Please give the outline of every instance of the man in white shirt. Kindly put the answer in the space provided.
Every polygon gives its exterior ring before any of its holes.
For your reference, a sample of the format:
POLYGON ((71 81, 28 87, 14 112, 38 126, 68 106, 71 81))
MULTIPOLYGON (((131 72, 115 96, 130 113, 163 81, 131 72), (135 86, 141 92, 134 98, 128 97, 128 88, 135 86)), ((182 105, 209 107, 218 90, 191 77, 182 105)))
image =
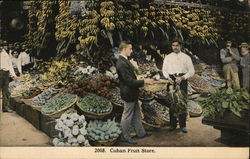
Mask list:
POLYGON ((22 46, 21 52, 18 58, 19 58, 19 59, 21 63, 22 70, 27 71, 29 67, 32 67, 30 66, 31 60, 30 62, 30 57, 26 52, 26 47, 24 46, 22 46))
MULTIPOLYGON (((185 97, 186 95, 187 97, 187 79, 192 76, 193 76, 195 72, 193 64, 191 58, 187 55, 185 53, 181 52, 181 44, 182 43, 177 40, 173 40, 175 41, 172 41, 172 48, 173 52, 166 56, 163 63, 163 67, 162 71, 164 76, 173 84, 175 83, 180 84, 180 88, 185 97)), ((187 113, 183 113, 178 116, 179 120, 180 127, 182 131, 182 132, 187 133, 186 124, 186 119, 187 113)), ((176 129, 177 125, 177 117, 174 116, 173 109, 172 110, 170 106, 170 124, 171 126, 170 131, 172 131, 176 129)))
POLYGON ((3 45, 5 45, 6 47, 7 44, 0 44, 0 90, 2 91, 3 101, 3 111, 6 112, 12 112, 9 108, 9 88, 8 90, 9 84, 9 77, 10 75, 15 78, 16 76, 14 72, 10 57, 3 47, 3 45))

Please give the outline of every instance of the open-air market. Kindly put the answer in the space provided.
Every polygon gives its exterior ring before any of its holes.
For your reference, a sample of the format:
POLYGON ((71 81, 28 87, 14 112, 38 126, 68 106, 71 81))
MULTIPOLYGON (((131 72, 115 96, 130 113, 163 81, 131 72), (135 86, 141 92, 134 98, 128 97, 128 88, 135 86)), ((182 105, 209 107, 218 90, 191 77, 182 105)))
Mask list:
POLYGON ((0 1, 0 104, 1 108, 0 119, 0 146, 42 146, 55 147, 130 146, 203 147, 249 147, 249 70, 250 62, 249 58, 250 38, 250 2, 246 0, 114 0, 79 0, 13 1, 0 1))

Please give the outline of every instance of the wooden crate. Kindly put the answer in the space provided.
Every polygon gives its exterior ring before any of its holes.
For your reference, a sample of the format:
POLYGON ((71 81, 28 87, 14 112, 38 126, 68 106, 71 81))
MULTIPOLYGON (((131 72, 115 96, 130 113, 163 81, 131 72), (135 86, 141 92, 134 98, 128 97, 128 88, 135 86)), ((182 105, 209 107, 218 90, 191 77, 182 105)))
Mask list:
POLYGON ((24 117, 24 104, 22 103, 17 103, 16 101, 16 112, 19 116, 24 117))
POLYGON ((24 115, 25 119, 29 121, 34 127, 40 130, 40 124, 41 112, 32 108, 31 106, 24 104, 24 115))
POLYGON ((9 99, 10 103, 10 109, 13 109, 11 110, 16 111, 16 103, 14 99, 10 97, 9 99))
POLYGON ((41 131, 42 131, 50 137, 52 138, 57 135, 58 135, 58 131, 56 130, 55 129, 56 122, 54 118, 49 118, 48 116, 41 114, 40 127, 41 131))

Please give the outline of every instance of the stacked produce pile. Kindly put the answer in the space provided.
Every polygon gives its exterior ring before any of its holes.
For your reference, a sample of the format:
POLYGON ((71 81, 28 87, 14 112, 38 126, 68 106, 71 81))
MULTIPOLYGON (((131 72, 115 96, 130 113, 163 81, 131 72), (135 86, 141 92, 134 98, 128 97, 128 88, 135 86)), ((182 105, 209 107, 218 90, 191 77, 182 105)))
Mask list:
POLYGON ((40 89, 36 87, 33 87, 27 90, 21 94, 22 98, 27 99, 28 99, 32 98, 36 96, 42 92, 41 89, 40 89))
MULTIPOLYGON (((146 123, 146 125, 151 124, 149 125, 155 126, 153 128, 160 128, 160 124, 156 121, 157 120, 148 115, 144 115, 142 121, 142 122, 145 126, 146 123)), ((149 127, 151 128, 153 127, 149 127)))
POLYGON ((210 118, 214 119, 216 117, 222 117, 225 111, 225 110, 229 110, 235 114, 237 116, 241 117, 241 116, 240 112, 244 109, 248 109, 249 110, 250 101, 249 94, 245 89, 234 90, 230 88, 226 89, 210 89, 208 96, 209 97, 199 97, 196 101, 200 102, 203 108, 204 112, 204 116, 210 118))
POLYGON ((42 67, 44 68, 38 68, 44 73, 40 75, 41 80, 46 81, 51 84, 51 85, 60 83, 64 85, 66 85, 74 80, 74 74, 76 67, 77 64, 76 59, 73 58, 69 60, 59 61, 54 60, 54 61, 46 63, 42 67))
POLYGON ((9 85, 9 91, 11 92, 13 89, 19 85, 23 84, 23 82, 14 81, 14 80, 10 82, 9 85))
POLYGON ((224 80, 214 68, 206 68, 206 70, 202 73, 205 74, 206 74, 216 80, 224 81, 224 80))
POLYGON ((199 91, 203 92, 206 92, 212 87, 210 83, 211 82, 209 82, 200 76, 195 74, 195 75, 189 78, 188 77, 188 82, 192 88, 194 88, 196 91, 201 92, 199 91))
POLYGON ((112 105, 109 100, 106 99, 102 97, 98 96, 95 94, 89 93, 84 97, 79 99, 79 101, 77 103, 78 107, 82 110, 86 112, 97 114, 103 114, 111 111, 112 109, 112 105))
POLYGON ((81 97, 85 96, 88 93, 94 93, 100 96, 102 96, 106 98, 111 99, 112 95, 111 90, 116 87, 117 83, 117 82, 110 78, 106 76, 100 75, 96 75, 98 76, 89 77, 84 79, 80 81, 78 81, 73 84, 69 85, 65 92, 68 92, 74 94, 76 94, 81 97))
POLYGON ((11 91, 11 96, 19 96, 24 92, 29 89, 37 85, 37 82, 35 80, 31 80, 31 81, 26 82, 17 86, 12 90, 11 91))
POLYGON ((90 66, 85 67, 87 68, 79 67, 74 73, 74 75, 82 75, 80 74, 85 75, 95 75, 93 74, 98 73, 98 69, 94 67, 90 66))
POLYGON ((53 145, 56 146, 90 146, 88 139, 86 139, 87 135, 87 132, 86 127, 87 123, 83 114, 81 116, 76 113, 69 114, 67 113, 63 113, 59 119, 56 119, 56 122, 55 129, 59 131, 58 135, 57 137, 53 139, 53 145))
POLYGON ((50 88, 43 91, 43 92, 32 99, 32 105, 38 106, 42 106, 41 107, 45 105, 52 96, 57 92, 55 88, 53 87, 50 88))
POLYGON ((141 89, 139 92, 139 99, 142 100, 146 101, 147 100, 152 100, 153 98, 153 94, 151 92, 141 89))
POLYGON ((118 76, 116 68, 113 66, 111 67, 110 68, 110 69, 105 72, 105 75, 113 79, 118 79, 118 76))
POLYGON ((147 72, 150 72, 148 73, 153 72, 151 73, 156 72, 157 72, 157 68, 154 63, 155 62, 145 62, 147 63, 143 63, 139 64, 141 63, 138 64, 139 68, 139 74, 147 75, 147 72))
POLYGON ((112 91, 112 96, 111 101, 116 104, 123 106, 124 104, 123 100, 121 98, 120 92, 120 88, 118 87, 114 88, 116 89, 112 89, 111 93, 112 91))
POLYGON ((194 116, 200 116, 202 113, 202 108, 199 104, 194 101, 190 100, 188 100, 187 106, 187 110, 188 110, 191 117, 194 116))
POLYGON ((87 134, 90 139, 90 140, 97 141, 101 141, 108 140, 117 139, 121 133, 121 130, 117 123, 116 123, 114 119, 112 120, 109 119, 106 121, 107 122, 98 120, 90 121, 87 128, 88 134, 87 134))
POLYGON ((56 113, 62 110, 63 109, 68 107, 75 103, 77 99, 77 97, 78 96, 67 93, 61 93, 53 97, 46 103, 45 104, 42 108, 41 111, 43 114, 48 115, 56 113))
POLYGON ((224 81, 214 79, 207 74, 206 73, 202 73, 201 77, 205 79, 206 80, 211 83, 212 86, 217 87, 224 87, 225 86, 225 82, 222 82, 224 81))
POLYGON ((159 103, 155 100, 152 101, 148 103, 143 103, 142 106, 142 110, 143 114, 145 112, 150 115, 153 116, 155 116, 162 119, 166 121, 167 121, 171 120, 169 118, 169 108, 166 106, 164 106, 159 103))
POLYGON ((160 73, 159 75, 158 71, 152 70, 150 70, 146 72, 147 73, 143 75, 145 79, 146 78, 151 78, 155 80, 160 80, 160 73))

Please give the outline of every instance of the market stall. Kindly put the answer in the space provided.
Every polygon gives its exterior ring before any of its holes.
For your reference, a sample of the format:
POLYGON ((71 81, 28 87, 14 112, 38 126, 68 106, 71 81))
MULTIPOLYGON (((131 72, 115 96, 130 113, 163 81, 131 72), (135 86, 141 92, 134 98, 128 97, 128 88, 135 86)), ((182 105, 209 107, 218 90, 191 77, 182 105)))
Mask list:
MULTIPOLYGON (((196 45, 203 46, 218 46, 220 41, 228 37, 226 36, 241 35, 243 39, 249 32, 247 18, 250 12, 230 12, 225 8, 218 6, 192 3, 176 3, 161 1, 100 1, 96 0, 76 1, 53 1, 31 1, 28 6, 29 29, 24 42, 30 49, 29 54, 39 59, 37 66, 17 79, 9 83, 9 89, 11 93, 11 108, 28 121, 36 128, 47 134, 52 140, 54 146, 111 146, 117 142, 121 133, 120 122, 124 102, 121 100, 118 76, 115 66, 116 59, 118 55, 118 43, 123 40, 129 40, 133 42, 134 50, 133 59, 138 63, 137 78, 149 78, 155 80, 154 84, 146 85, 141 89, 139 98, 143 125, 146 129, 154 132, 169 124, 169 107, 174 104, 179 105, 184 102, 188 112, 188 121, 192 117, 198 117, 205 113, 204 123, 209 124, 221 121, 222 125, 213 125, 217 128, 225 125, 217 115, 222 114, 229 108, 233 113, 239 117, 242 110, 249 109, 249 94, 240 92, 237 90, 225 91, 225 81, 218 66, 206 63, 205 58, 200 58, 195 54, 200 51, 193 49, 196 45), (168 44, 176 37, 180 38, 184 43, 183 51, 190 56, 195 68, 195 75, 188 79, 188 100, 184 100, 177 91, 171 94, 167 91, 168 80, 162 74, 162 67, 163 59, 170 51, 168 44), (206 118, 212 116, 211 120, 206 118), (230 32, 225 33, 226 29, 230 32), (215 89, 215 92, 210 92, 215 89)), ((249 128, 244 125, 242 131, 249 133, 249 128)), ((236 125, 229 124, 232 129, 236 125)), ((222 119, 228 121, 230 117, 222 119)), ((240 118, 236 121, 244 120, 240 118)))

